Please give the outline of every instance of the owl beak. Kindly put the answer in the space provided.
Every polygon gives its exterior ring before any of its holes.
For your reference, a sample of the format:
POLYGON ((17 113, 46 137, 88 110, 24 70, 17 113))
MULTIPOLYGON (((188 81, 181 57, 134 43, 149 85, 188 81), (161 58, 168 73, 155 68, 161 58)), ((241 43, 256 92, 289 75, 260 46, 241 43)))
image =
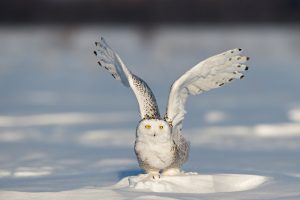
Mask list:
POLYGON ((156 137, 156 133, 155 132, 153 136, 156 137))

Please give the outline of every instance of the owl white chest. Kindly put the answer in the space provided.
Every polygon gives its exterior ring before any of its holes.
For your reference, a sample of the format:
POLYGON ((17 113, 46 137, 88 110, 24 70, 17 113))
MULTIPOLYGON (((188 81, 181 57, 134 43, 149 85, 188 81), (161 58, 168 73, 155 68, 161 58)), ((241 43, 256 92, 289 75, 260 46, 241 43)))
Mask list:
POLYGON ((135 146, 135 150, 138 154, 140 161, 148 164, 152 167, 159 169, 163 169, 171 165, 174 160, 174 151, 172 150, 173 144, 172 140, 165 142, 155 142, 143 141, 137 140, 135 146))

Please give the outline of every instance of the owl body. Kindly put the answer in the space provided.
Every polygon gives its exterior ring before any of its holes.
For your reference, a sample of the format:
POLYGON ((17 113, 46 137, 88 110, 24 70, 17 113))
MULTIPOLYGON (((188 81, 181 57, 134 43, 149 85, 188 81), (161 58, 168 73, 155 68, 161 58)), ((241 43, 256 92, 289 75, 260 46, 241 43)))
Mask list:
POLYGON ((169 166, 174 162, 175 156, 175 146, 172 139, 171 135, 171 131, 168 125, 165 121, 156 119, 145 119, 140 122, 137 127, 136 133, 135 150, 139 163, 140 167, 146 171, 153 170, 160 170, 165 168, 169 166))
POLYGON ((189 151, 189 146, 187 142, 182 136, 181 145, 186 147, 184 154, 179 147, 175 142, 172 133, 172 129, 166 121, 158 119, 143 119, 138 125, 136 131, 135 151, 140 167, 148 173, 153 173, 161 171, 165 171, 169 169, 179 169, 183 163, 187 160, 189 151))
POLYGON ((99 42, 95 42, 96 48, 94 53, 98 58, 98 65, 110 73, 114 79, 121 81, 124 86, 131 88, 138 102, 141 120, 138 125, 136 131, 136 139, 134 148, 140 167, 154 178, 160 178, 160 171, 165 175, 175 175, 179 173, 182 165, 187 161, 189 153, 189 144, 181 133, 184 117, 186 113, 185 106, 188 97, 192 95, 197 95, 212 89, 218 88, 230 82, 235 79, 241 79, 244 77, 243 72, 249 69, 244 63, 248 61, 249 57, 241 55, 242 49, 238 48, 232 49, 208 58, 197 64, 178 78, 171 86, 165 114, 163 118, 161 117, 155 97, 147 83, 130 71, 115 51, 105 41, 102 36, 99 42))

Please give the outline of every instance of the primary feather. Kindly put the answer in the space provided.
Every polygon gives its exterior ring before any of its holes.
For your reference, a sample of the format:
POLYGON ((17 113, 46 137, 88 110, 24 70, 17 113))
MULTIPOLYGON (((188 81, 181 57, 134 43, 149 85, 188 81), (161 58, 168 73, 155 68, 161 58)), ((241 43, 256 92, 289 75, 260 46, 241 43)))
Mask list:
POLYGON ((250 58, 245 56, 240 55, 242 49, 233 49, 211 57, 199 63, 195 66, 186 72, 178 79, 174 82, 171 88, 168 100, 167 108, 165 118, 173 127, 173 133, 175 142, 180 145, 181 137, 182 122, 184 118, 186 112, 184 108, 188 95, 196 95, 212 89, 220 87, 226 83, 230 82, 234 79, 240 79, 244 77, 244 76, 241 72, 248 70, 248 67, 241 63, 245 63, 250 58))
POLYGON ((96 48, 94 52, 98 59, 98 64, 109 72, 116 80, 120 80, 126 87, 131 87, 138 101, 141 118, 160 118, 159 110, 156 101, 155 97, 152 92, 148 85, 142 79, 130 72, 126 66, 118 55, 106 42, 102 36, 99 42, 95 42, 96 48))

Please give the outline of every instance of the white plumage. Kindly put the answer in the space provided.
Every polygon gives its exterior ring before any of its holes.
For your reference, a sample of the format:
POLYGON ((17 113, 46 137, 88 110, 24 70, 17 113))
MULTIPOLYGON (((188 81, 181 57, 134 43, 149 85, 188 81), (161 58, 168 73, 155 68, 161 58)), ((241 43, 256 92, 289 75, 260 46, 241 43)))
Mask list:
POLYGON ((140 167, 144 169, 146 173, 151 174, 155 178, 159 178, 159 171, 162 170, 165 172, 172 168, 179 168, 183 162, 179 162, 177 155, 176 147, 173 141, 171 132, 171 128, 167 122, 163 120, 159 119, 143 119, 138 125, 136 131, 135 152, 137 156, 140 167))
POLYGON ((233 49, 209 58, 199 63, 184 74, 172 84, 168 100, 166 112, 163 119, 161 118, 155 97, 147 84, 140 78, 130 72, 117 53, 113 51, 102 37, 100 41, 95 43, 97 49, 93 52, 98 58, 98 64, 110 72, 116 80, 120 80, 124 85, 132 89, 138 101, 140 113, 142 119, 139 123, 136 130, 136 135, 135 150, 140 167, 142 168, 155 179, 160 177, 160 171, 165 175, 172 175, 180 173, 180 169, 183 163, 187 161, 189 152, 189 144, 181 133, 184 116, 186 112, 184 108, 188 95, 196 95, 209 90, 220 87, 234 79, 240 79, 245 76, 241 73, 249 68, 243 64, 250 58, 241 55, 242 49, 233 49))
MULTIPOLYGON (((242 50, 237 48, 211 57, 199 63, 195 66, 186 72, 178 79, 172 85, 168 100, 167 108, 165 116, 165 119, 170 122, 173 126, 173 130, 174 138, 180 138, 183 118, 186 112, 184 108, 188 95, 196 95, 209 90, 220 87, 226 83, 230 82, 234 79, 240 79, 244 77, 244 76, 241 72, 249 69, 247 66, 242 64, 249 60, 249 57, 239 55, 242 50)), ((175 142, 180 141, 180 139, 175 139, 175 142)))

